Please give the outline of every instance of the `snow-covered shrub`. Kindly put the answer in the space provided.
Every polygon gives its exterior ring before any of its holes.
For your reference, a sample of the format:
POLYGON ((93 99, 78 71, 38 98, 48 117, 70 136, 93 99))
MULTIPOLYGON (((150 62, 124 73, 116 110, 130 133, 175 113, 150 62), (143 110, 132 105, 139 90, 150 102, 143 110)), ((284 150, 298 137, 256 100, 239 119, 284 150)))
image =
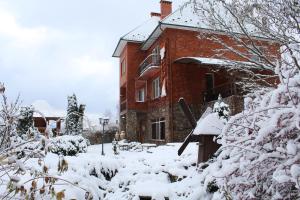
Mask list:
POLYGON ((31 106, 25 106, 20 108, 20 112, 18 120, 17 131, 18 131, 18 135, 22 137, 23 136, 29 133, 32 129, 34 125, 32 124, 34 123, 33 118, 34 108, 31 106))
POLYGON ((209 193, 213 193, 218 191, 219 189, 218 185, 216 184, 216 180, 212 180, 214 181, 210 181, 207 185, 206 191, 209 193))
POLYGON ((56 154, 67 156, 74 156, 78 154, 79 153, 85 153, 87 150, 88 144, 86 139, 81 136, 75 136, 63 135, 65 136, 60 136, 55 138, 51 138, 49 141, 48 148, 49 151, 56 154))
POLYGON ((219 117, 227 120, 229 119, 230 109, 229 110, 229 105, 223 102, 222 99, 221 95, 219 95, 218 100, 214 105, 213 110, 213 112, 218 113, 219 117))
POLYGON ((112 143, 112 148, 115 155, 118 155, 119 153, 119 148, 118 141, 114 139, 112 143))

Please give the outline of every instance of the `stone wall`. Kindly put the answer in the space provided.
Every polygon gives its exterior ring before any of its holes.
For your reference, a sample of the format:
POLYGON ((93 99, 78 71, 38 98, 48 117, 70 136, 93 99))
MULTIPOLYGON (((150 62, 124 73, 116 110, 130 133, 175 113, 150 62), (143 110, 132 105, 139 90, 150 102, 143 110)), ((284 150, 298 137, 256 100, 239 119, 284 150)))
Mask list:
MULTIPOLYGON (((156 108, 149 109, 148 113, 140 113, 133 110, 129 110, 126 115, 126 139, 133 141, 150 142, 160 143, 171 142, 182 142, 192 130, 192 127, 180 107, 178 103, 175 103, 172 109, 173 112, 170 112, 169 105, 162 105, 156 108), (165 141, 152 140, 152 125, 151 121, 158 118, 165 118, 165 141), (145 130, 140 130, 140 124, 143 120, 145 123, 145 130), (173 117, 173 126, 170 121, 171 117, 173 117), (172 113, 172 116, 169 114, 172 113)), ((243 103, 243 97, 235 95, 223 99, 223 101, 229 105, 231 111, 231 115, 234 115, 240 112, 242 112, 244 104, 243 103)), ((216 101, 212 101, 205 104, 197 104, 189 105, 191 110, 194 115, 195 119, 198 120, 208 107, 212 107, 216 101)))
MULTIPOLYGON (((193 128, 190 123, 187 119, 183 112, 178 103, 175 103, 173 109, 173 141, 171 142, 182 142, 192 130, 193 128)), ((200 118, 201 114, 202 106, 201 104, 195 105, 197 104, 193 105, 189 105, 190 108, 196 120, 200 118)))
POLYGON ((126 114, 126 139, 130 140, 131 141, 136 141, 138 140, 137 135, 138 127, 138 123, 137 112, 133 110, 128 110, 126 114))
POLYGON ((151 120, 153 120, 159 118, 165 118, 165 141, 160 141, 163 142, 170 142, 171 140, 170 124, 169 117, 169 106, 167 105, 162 105, 161 107, 149 109, 148 113, 147 114, 147 123, 146 128, 147 126, 145 141, 148 142, 153 142, 152 137, 152 127, 151 120))

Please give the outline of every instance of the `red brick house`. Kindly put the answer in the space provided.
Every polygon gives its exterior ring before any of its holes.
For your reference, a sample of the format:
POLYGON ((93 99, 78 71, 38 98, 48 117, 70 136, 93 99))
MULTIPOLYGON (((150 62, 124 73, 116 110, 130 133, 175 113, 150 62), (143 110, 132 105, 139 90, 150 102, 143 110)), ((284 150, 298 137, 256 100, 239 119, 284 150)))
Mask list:
POLYGON ((61 128, 61 123, 62 119, 59 117, 46 117, 34 116, 34 127, 36 127, 41 133, 45 133, 46 127, 49 126, 53 132, 54 135, 57 136, 60 134, 61 128))
MULTIPOLYGON (((202 28, 198 16, 193 12, 193 7, 190 3, 172 13, 172 1, 160 0, 161 9, 161 13, 151 13, 151 18, 146 22, 136 28, 121 38, 112 56, 120 59, 120 130, 126 132, 126 137, 131 140, 137 140, 141 142, 180 142, 187 136, 191 129, 189 122, 187 121, 178 104, 178 99, 184 96, 197 120, 210 102, 216 100, 219 94, 230 104, 233 113, 239 112, 243 107, 239 89, 234 83, 235 77, 221 68, 229 61, 244 61, 238 55, 229 52, 221 58, 216 57, 215 49, 222 48, 220 44, 208 39, 198 37, 200 32, 205 32, 207 27, 202 28)), ((278 46, 269 44, 268 41, 261 40, 260 43, 267 48, 269 52, 277 52, 278 46)), ((225 33, 214 32, 222 41, 231 43, 225 33)))

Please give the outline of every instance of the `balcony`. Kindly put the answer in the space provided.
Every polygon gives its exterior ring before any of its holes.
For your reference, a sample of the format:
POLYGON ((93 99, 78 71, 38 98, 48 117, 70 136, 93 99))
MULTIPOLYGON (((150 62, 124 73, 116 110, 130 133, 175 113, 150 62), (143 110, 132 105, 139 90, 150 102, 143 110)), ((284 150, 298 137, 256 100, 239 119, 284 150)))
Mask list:
POLYGON ((152 76, 154 74, 159 71, 160 67, 161 59, 159 54, 150 54, 140 65, 138 71, 139 79, 141 79, 145 80, 152 76))
POLYGON ((120 105, 120 112, 121 114, 126 112, 127 108, 127 100, 125 100, 121 102, 120 105))
POLYGON ((209 90, 207 90, 202 94, 204 102, 208 102, 213 101, 218 99, 219 94, 221 94, 222 98, 225 98, 234 95, 240 95, 243 93, 239 86, 234 83, 226 83, 213 88, 209 90))

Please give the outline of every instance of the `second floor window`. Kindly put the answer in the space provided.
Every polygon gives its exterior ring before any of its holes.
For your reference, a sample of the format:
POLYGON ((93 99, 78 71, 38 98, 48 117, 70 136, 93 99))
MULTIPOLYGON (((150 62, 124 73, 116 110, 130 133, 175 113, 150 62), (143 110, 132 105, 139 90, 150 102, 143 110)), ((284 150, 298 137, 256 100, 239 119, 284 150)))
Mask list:
POLYGON ((140 88, 137 92, 137 102, 145 102, 145 90, 143 87, 141 90, 140 88))
POLYGON ((160 81, 159 77, 155 79, 154 79, 152 83, 152 95, 153 99, 159 98, 160 96, 160 81))
POLYGON ((125 58, 121 63, 121 76, 124 76, 126 72, 126 65, 125 58))

